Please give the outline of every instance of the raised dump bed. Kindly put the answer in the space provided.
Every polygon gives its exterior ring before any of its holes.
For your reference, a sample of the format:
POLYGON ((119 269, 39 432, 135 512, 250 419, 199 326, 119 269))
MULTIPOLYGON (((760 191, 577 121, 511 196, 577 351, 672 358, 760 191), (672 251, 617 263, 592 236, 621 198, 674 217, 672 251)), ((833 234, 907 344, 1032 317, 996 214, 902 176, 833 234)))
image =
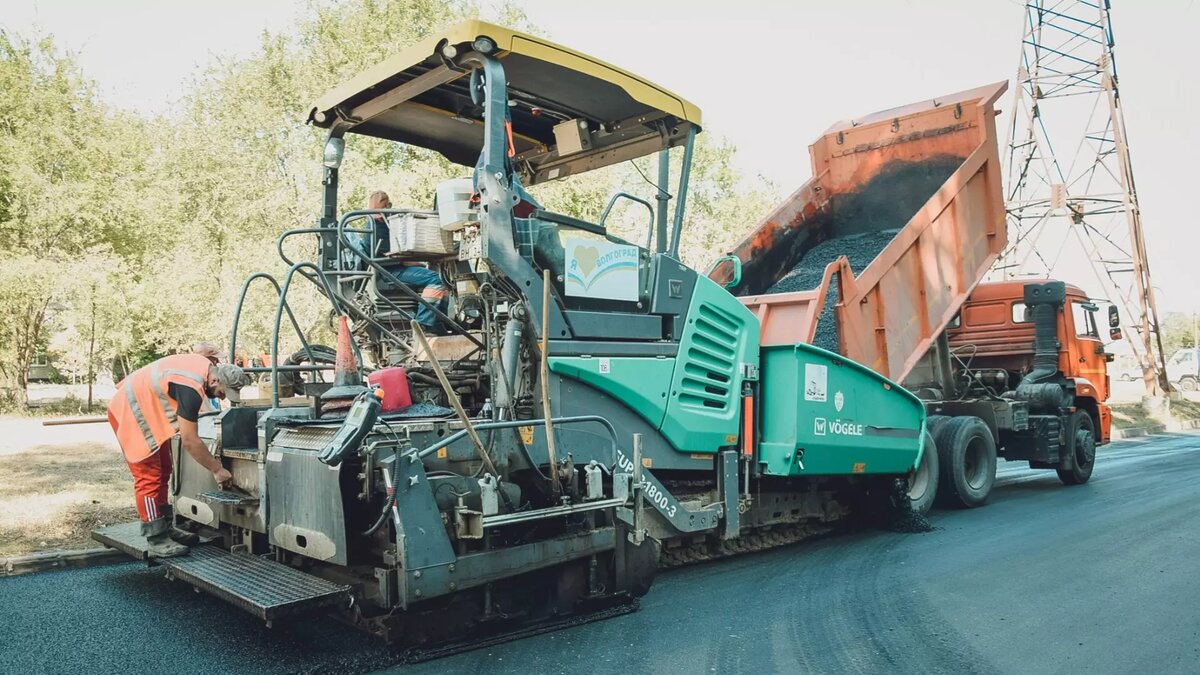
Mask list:
MULTIPOLYGON (((1007 243, 993 105, 1008 86, 1003 82, 835 124, 810 147, 814 177, 788 198, 730 253, 741 262, 740 280, 729 289, 760 318, 762 346, 808 343, 839 353, 895 381, 902 381, 959 309, 974 286, 981 281, 1007 243)), ((718 265, 710 275, 719 282, 731 279, 732 265, 718 265)))

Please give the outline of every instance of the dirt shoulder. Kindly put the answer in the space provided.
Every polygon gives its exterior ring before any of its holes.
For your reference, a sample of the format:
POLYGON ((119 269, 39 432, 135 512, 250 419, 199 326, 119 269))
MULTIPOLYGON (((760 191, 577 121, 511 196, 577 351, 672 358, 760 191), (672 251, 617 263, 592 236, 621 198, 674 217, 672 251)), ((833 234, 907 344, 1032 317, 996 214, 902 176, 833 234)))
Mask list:
POLYGON ((91 548, 99 545, 90 539, 90 531, 96 527, 135 519, 132 479, 106 424, 94 424, 65 427, 42 427, 40 419, 20 418, 0 418, 0 518, 0 557, 52 550, 91 548))

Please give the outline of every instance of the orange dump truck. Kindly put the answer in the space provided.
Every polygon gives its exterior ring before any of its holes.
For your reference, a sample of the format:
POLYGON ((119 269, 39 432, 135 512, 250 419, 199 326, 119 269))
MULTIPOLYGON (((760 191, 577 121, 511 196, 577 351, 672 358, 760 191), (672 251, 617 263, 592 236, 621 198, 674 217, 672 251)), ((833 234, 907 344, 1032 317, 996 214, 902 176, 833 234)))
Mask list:
MULTIPOLYGON (((939 451, 928 453, 911 481, 910 496, 918 509, 925 509, 936 499, 968 506, 984 504, 994 483, 997 458, 1028 461, 1031 467, 1054 469, 1065 484, 1084 484, 1092 473, 1096 446, 1109 440, 1107 355, 1094 317, 1098 309, 1080 289, 1054 280, 981 284, 1007 242, 993 106, 1007 86, 1000 83, 839 123, 810 146, 813 177, 773 211, 730 254, 717 262, 709 276, 725 285, 760 318, 763 346, 806 342, 846 356, 902 384, 926 402, 929 439, 939 451)), ((1119 337, 1115 308, 1109 308, 1111 337, 1119 337)))

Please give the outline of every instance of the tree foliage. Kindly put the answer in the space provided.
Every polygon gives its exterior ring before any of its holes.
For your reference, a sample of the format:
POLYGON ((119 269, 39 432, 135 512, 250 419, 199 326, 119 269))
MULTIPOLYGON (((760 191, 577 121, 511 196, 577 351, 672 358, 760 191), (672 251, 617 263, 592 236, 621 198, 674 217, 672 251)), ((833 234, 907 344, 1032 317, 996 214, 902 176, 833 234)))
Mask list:
POLYGON ((1167 358, 1180 349, 1194 348, 1200 335, 1200 319, 1194 314, 1171 312, 1165 315, 1159 326, 1162 337, 1163 347, 1167 358))
MULTIPOLYGON (((78 376, 105 370, 116 360, 122 371, 205 338, 226 344, 244 278, 260 270, 279 276, 287 269, 276 250, 276 239, 285 229, 314 225, 319 211, 323 132, 305 124, 307 106, 329 88, 450 23, 482 12, 467 0, 314 0, 296 26, 286 32, 262 34, 257 50, 242 58, 223 58, 193 77, 187 95, 169 114, 152 119, 106 106, 71 56, 58 51, 48 36, 21 37, 0 32, 0 211, 0 248, 7 262, 0 274, 0 311, 16 319, 0 328, 0 372, 10 387, 23 388, 28 363, 37 350, 51 344, 61 364, 78 376)), ((681 256, 691 265, 702 266, 744 234, 775 200, 775 190, 760 179, 746 181, 733 167, 734 148, 727 142, 701 136, 693 165, 681 256)), ((423 149, 357 136, 349 141, 341 175, 342 209, 361 208, 371 190, 386 189, 396 206, 430 206, 438 181, 470 173, 423 149)), ((657 160, 649 158, 538 187, 535 194, 551 209, 596 221, 613 191, 623 189, 654 202, 657 160)), ((237 344, 251 354, 266 351, 279 296, 266 283, 246 295, 237 344)), ((329 340, 328 303, 299 279, 288 297, 310 341, 329 340)), ((643 243, 650 218, 643 207, 626 203, 614 210, 609 226, 633 241, 643 243)), ((511 4, 502 4, 489 18, 523 30, 537 32, 529 18, 511 4)), ((297 237, 283 248, 293 260, 313 257, 313 238, 297 237)), ((298 340, 284 333, 281 354, 298 346, 298 340)), ((678 180, 680 152, 672 152, 672 180, 678 180)))

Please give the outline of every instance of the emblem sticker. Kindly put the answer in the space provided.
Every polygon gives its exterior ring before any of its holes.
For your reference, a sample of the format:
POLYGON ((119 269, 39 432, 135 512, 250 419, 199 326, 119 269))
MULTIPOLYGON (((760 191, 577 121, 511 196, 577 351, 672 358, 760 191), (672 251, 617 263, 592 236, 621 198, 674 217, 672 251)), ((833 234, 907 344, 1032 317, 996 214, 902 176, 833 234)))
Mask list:
POLYGON ((804 400, 818 402, 827 402, 827 366, 819 364, 805 364, 805 380, 804 400))

